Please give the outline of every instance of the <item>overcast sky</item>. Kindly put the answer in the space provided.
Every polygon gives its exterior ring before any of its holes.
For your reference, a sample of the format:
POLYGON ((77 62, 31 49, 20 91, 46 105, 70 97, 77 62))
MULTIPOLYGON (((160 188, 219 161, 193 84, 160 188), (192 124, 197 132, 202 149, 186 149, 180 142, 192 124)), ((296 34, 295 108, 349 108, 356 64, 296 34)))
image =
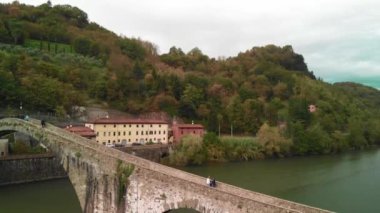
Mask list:
MULTIPOLYGON (((380 0, 374 0, 231 0, 110 0, 106 1, 80 0, 52 0, 53 5, 60 4, 68 4, 79 7, 88 14, 90 21, 94 21, 110 30, 128 37, 137 37, 155 43, 159 48, 161 53, 167 52, 171 46, 181 47, 184 51, 188 51, 194 47, 198 47, 206 54, 212 57, 225 56, 233 56, 254 46, 262 46, 267 44, 284 45, 291 44, 296 52, 303 55, 308 66, 319 77, 329 82, 350 80, 364 83, 380 88, 380 0)), ((20 0, 21 3, 40 5, 48 0, 20 0)))

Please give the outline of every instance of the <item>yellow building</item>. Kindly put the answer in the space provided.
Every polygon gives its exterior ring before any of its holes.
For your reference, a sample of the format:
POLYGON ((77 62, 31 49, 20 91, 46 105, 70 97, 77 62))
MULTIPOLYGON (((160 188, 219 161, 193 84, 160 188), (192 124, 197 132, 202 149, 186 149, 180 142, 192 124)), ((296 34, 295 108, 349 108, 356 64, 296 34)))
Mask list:
POLYGON ((157 143, 161 143, 165 144, 168 143, 168 123, 164 121, 158 120, 131 119, 118 118, 102 118, 85 124, 85 126, 91 128, 96 134, 96 141, 101 144, 106 145, 122 144, 127 145, 125 144, 139 143, 143 144, 149 142, 157 143))

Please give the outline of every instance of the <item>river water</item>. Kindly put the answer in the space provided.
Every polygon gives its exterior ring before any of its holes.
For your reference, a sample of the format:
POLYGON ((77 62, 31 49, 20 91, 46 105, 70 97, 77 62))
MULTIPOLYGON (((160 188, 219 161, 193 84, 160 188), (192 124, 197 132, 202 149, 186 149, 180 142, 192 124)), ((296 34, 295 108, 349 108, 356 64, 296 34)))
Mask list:
POLYGON ((3 213, 82 213, 81 208, 73 187, 68 179, 59 179, 57 180, 46 181, 40 182, 14 185, 10 186, 4 186, 0 187, 0 212, 3 213))
MULTIPOLYGON (((338 155, 303 157, 245 162, 229 163, 216 163, 203 166, 180 168, 199 175, 215 177, 217 181, 221 181, 248 189, 286 199, 338 212, 380 212, 380 150, 371 150, 338 155)), ((67 179, 59 180, 28 184, 0 187, 0 212, 9 213, 29 213, 33 212, 44 213, 80 213, 81 211, 72 186, 67 179)))
POLYGON ((338 212, 362 212, 380 212, 380 150, 371 150, 338 155, 305 157, 300 157, 284 159, 267 160, 247 162, 215 164, 199 167, 188 167, 183 169, 189 172, 204 176, 213 176, 218 180, 248 189, 293 201, 313 206, 338 212))

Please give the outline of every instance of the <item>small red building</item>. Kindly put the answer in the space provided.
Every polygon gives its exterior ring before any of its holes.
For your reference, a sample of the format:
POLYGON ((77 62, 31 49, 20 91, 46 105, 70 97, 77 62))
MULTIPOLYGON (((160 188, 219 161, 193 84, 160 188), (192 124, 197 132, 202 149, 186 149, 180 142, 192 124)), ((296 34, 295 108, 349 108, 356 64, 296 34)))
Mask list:
POLYGON ((65 129, 68 131, 76 134, 89 139, 95 139, 96 137, 96 133, 91 129, 87 127, 83 126, 67 126, 65 129))
POLYGON ((173 124, 172 128, 173 136, 173 142, 176 143, 180 142, 183 136, 191 134, 193 135, 197 135, 203 137, 204 133, 204 129, 203 125, 197 124, 173 124))

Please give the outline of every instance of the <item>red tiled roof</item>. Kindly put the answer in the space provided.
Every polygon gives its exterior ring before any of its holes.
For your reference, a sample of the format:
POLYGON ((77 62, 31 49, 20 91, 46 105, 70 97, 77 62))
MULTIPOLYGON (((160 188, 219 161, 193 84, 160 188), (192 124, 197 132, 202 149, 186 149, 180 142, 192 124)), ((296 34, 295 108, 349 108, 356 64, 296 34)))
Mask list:
POLYGON ((199 124, 175 124, 174 126, 173 124, 173 128, 175 126, 179 128, 186 129, 202 129, 204 128, 203 125, 199 124))
POLYGON ((67 131, 80 135, 84 137, 95 137, 96 135, 96 133, 91 129, 87 127, 81 126, 76 126, 72 127, 69 127, 65 128, 67 131))
POLYGON ((87 137, 96 137, 96 136, 95 132, 78 132, 75 134, 79 134, 80 136, 87 137))
POLYGON ((169 124, 165 121, 161 120, 141 119, 136 119, 118 118, 100 118, 102 119, 98 119, 90 123, 97 124, 169 124))

